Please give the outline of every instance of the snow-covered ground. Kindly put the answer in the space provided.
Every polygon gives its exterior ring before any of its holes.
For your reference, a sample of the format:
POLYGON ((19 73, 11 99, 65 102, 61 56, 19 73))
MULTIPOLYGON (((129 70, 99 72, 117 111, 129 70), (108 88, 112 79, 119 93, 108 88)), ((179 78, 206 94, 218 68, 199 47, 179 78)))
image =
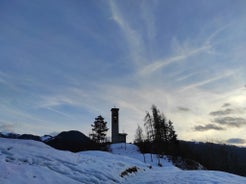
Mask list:
POLYGON ((246 183, 246 178, 228 173, 215 171, 184 171, 179 169, 174 166, 164 158, 161 160, 163 167, 158 167, 156 159, 151 163, 150 155, 146 155, 146 163, 143 162, 143 155, 139 153, 136 146, 129 144, 119 144, 111 145, 112 153, 97 151, 88 151, 77 153, 73 153, 66 151, 62 151, 56 150, 48 146, 43 143, 29 140, 8 139, 0 138, 0 184, 24 184, 28 183, 35 184, 67 184, 90 183, 161 183, 166 183, 170 184, 175 183, 184 184, 205 183, 218 184, 223 183, 242 184, 246 183), (150 169, 150 165, 153 167, 150 169))

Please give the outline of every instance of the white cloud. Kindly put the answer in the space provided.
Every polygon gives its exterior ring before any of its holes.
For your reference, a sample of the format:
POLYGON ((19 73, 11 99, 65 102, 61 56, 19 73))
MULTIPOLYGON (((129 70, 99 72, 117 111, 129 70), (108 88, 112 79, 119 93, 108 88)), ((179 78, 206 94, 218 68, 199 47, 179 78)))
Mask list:
POLYGON ((180 90, 182 91, 186 90, 190 90, 191 88, 195 88, 200 87, 204 85, 206 85, 213 82, 217 81, 221 79, 224 79, 228 77, 233 76, 235 72, 233 71, 227 71, 222 74, 220 74, 216 76, 211 77, 202 81, 196 82, 187 86, 184 87, 180 90))
POLYGON ((154 61, 150 64, 141 68, 139 72, 139 74, 143 76, 152 74, 153 73, 161 69, 162 69, 168 65, 175 63, 180 62, 187 59, 192 56, 194 56, 201 53, 206 52, 207 52, 211 49, 211 45, 208 45, 206 44, 196 48, 190 48, 188 47, 184 49, 180 54, 180 52, 175 55, 172 56, 168 58, 155 61, 154 61))
POLYGON ((156 36, 156 22, 155 17, 153 13, 155 5, 155 2, 148 3, 150 2, 146 1, 142 1, 140 5, 141 9, 141 16, 144 21, 145 26, 149 42, 153 42, 155 40, 156 36))
POLYGON ((116 1, 110 0, 109 3, 110 8, 112 13, 112 19, 118 24, 122 31, 127 41, 131 58, 134 63, 134 64, 138 65, 142 62, 144 61, 144 57, 142 56, 144 52, 144 44, 141 38, 141 35, 130 25, 130 21, 125 20, 124 15, 123 17, 123 12, 121 12, 119 7, 117 6, 116 1))
POLYGON ((176 81, 184 81, 185 80, 193 77, 202 72, 195 71, 197 72, 193 72, 191 73, 185 74, 177 78, 176 77, 176 81))
POLYGON ((217 29, 211 34, 210 35, 207 39, 206 38, 205 44, 209 45, 213 43, 216 39, 217 36, 220 35, 220 34, 231 26, 231 24, 227 24, 223 26, 222 26, 217 29))
POLYGON ((214 50, 213 45, 215 41, 217 35, 218 35, 230 26, 228 24, 217 29, 213 32, 206 38, 204 38, 204 41, 200 44, 195 43, 200 41, 197 41, 202 39, 200 38, 194 38, 180 42, 174 37, 170 45, 172 48, 174 54, 170 57, 165 57, 167 58, 157 60, 141 68, 140 69, 138 73, 143 76, 152 74, 153 73, 164 68, 169 65, 172 64, 184 61, 184 60, 188 60, 190 57, 198 55, 202 53, 211 54, 219 54, 214 50))

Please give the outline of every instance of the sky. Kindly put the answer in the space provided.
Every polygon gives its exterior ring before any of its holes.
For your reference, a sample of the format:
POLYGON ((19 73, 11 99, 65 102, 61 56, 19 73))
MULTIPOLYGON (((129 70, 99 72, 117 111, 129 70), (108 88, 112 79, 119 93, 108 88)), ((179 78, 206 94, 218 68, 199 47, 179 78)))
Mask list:
POLYGON ((111 127, 111 107, 120 107, 119 115, 120 121, 120 131, 128 134, 128 142, 133 141, 138 124, 144 129, 144 117, 147 111, 151 111, 151 107, 154 103, 173 123, 179 139, 186 140, 222 142, 237 145, 246 146, 246 44, 246 0, 189 0, 185 1, 179 0, 133 0, 93 0, 89 1, 71 0, 29 0, 17 1, 0 0, 0 131, 9 131, 19 133, 28 133, 40 135, 51 134, 68 130, 78 130, 88 135, 95 117, 102 115, 111 127))

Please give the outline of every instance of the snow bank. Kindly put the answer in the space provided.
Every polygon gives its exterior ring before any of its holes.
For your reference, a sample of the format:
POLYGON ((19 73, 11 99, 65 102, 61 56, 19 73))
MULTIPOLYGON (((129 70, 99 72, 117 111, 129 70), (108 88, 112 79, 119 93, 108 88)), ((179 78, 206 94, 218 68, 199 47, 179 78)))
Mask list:
POLYGON ((146 165, 140 161, 127 157, 122 158, 121 156, 112 154, 108 152, 94 151, 87 151, 78 153, 74 153, 67 151, 56 150, 40 142, 28 140, 21 140, 0 138, 0 184, 19 184, 34 183, 39 184, 70 183, 74 184, 79 183, 123 183, 125 179, 120 176, 123 171, 130 167, 137 165, 143 171, 146 165))
POLYGON ((77 153, 56 150, 48 146, 43 143, 29 140, 8 139, 0 138, 0 184, 24 184, 28 183, 37 184, 67 184, 112 183, 182 183, 180 184, 189 183, 193 184, 198 183, 232 183, 237 184, 246 183, 246 178, 224 172, 208 171, 183 171, 175 167, 164 157, 161 161, 164 167, 159 167, 155 165, 156 160, 150 161, 150 155, 146 155, 147 164, 143 162, 143 155, 139 152, 137 147, 133 145, 116 144, 111 146, 112 153, 97 151, 88 151, 77 153), (152 169, 149 169, 148 165, 152 165, 152 169), (135 172, 127 172, 133 170, 135 172))
MULTIPOLYGON (((130 144, 118 143, 120 144, 112 144, 110 147, 111 152, 114 154, 125 156, 132 158, 133 158, 142 162, 144 162, 144 156, 146 164, 152 167, 158 167, 159 169, 157 155, 153 154, 144 154, 140 153, 139 149, 136 145, 130 144)), ((160 161, 163 167, 162 167, 163 169, 174 170, 180 170, 180 169, 176 167, 169 161, 167 157, 164 156, 164 157, 160 159, 160 161)))

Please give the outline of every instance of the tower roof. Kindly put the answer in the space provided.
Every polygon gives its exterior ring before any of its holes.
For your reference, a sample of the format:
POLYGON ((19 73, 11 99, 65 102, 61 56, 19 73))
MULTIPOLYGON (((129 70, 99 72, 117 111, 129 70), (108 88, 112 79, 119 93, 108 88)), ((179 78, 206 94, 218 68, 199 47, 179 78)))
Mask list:
POLYGON ((118 110, 120 109, 115 107, 110 110, 112 111, 120 111, 118 110))

